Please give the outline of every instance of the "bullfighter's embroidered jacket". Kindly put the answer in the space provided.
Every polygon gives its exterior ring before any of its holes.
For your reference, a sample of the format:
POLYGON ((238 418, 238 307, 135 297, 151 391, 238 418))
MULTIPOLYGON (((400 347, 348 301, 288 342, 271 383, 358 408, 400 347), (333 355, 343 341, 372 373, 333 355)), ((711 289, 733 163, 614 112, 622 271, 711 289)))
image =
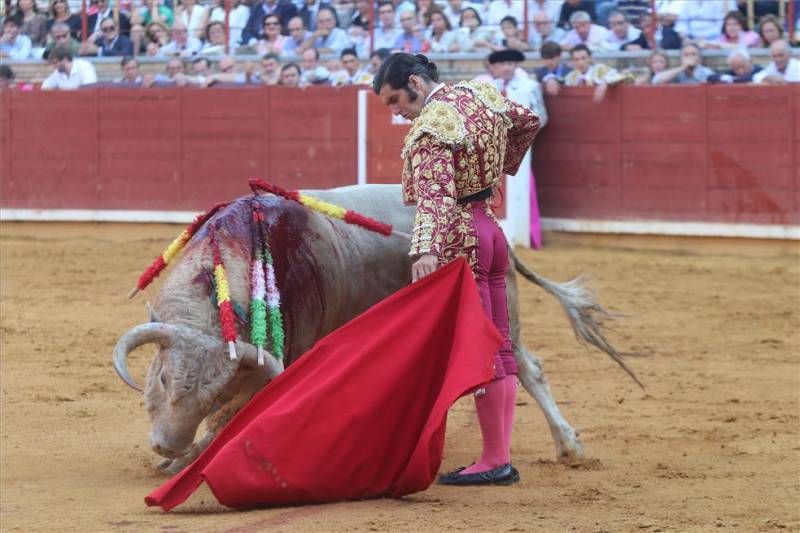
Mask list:
MULTIPOLYGON (((403 199, 406 204, 417 204, 410 255, 434 254, 443 263, 465 255, 473 269, 477 262, 477 238, 470 204, 459 204, 457 200, 499 184, 503 174, 515 175, 540 126, 539 118, 530 110, 503 97, 493 85, 483 82, 463 82, 452 86, 444 86, 432 94, 406 136, 402 156, 405 160, 402 178, 403 199)), ((488 199, 484 204, 488 214, 492 215, 488 199)))

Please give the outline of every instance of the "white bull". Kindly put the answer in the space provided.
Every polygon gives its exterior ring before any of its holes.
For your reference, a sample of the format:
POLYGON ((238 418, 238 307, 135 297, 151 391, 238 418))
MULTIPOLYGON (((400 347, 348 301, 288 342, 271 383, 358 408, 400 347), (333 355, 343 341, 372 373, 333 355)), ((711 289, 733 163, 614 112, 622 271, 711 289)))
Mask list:
MULTIPOLYGON (((251 202, 254 197, 240 198, 213 216, 191 240, 160 291, 150 312, 150 322, 134 327, 120 337, 113 356, 115 370, 127 384, 141 391, 127 370, 127 355, 138 346, 154 342, 160 347, 149 368, 144 392, 146 408, 152 421, 150 438, 152 450, 167 459, 158 467, 167 474, 176 473, 200 453, 228 421, 258 390, 283 369, 270 356, 266 367, 256 365, 256 348, 244 342, 238 342, 239 360, 230 360, 220 335, 218 313, 210 297, 210 273, 213 269, 212 254, 207 233, 209 225, 215 226, 229 278, 232 299, 245 309, 249 306, 249 273, 251 253, 251 202), (196 430, 205 419, 205 434, 195 443, 196 430)), ((411 281, 407 241, 399 236, 385 237, 329 218, 271 194, 257 197, 266 215, 265 226, 275 263, 286 326, 286 364, 290 364, 322 337, 411 281)), ((553 284, 530 271, 511 252, 513 269, 507 274, 511 335, 522 385, 542 409, 553 436, 558 460, 581 458, 583 451, 577 432, 562 416, 553 398, 540 363, 521 343, 516 271, 557 297, 566 311, 579 340, 599 347, 629 371, 616 351, 604 339, 599 321, 607 315, 577 280, 566 284, 553 284)), ((411 231, 413 207, 402 206, 399 185, 366 185, 306 193, 388 223, 401 233, 411 231)))

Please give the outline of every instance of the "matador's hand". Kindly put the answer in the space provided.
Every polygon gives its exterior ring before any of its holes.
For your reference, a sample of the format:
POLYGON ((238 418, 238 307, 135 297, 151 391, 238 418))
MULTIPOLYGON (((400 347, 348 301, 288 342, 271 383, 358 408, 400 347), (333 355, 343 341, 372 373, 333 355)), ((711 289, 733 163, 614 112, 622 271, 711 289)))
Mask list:
POLYGON ((413 263, 412 268, 412 282, 415 282, 432 273, 438 268, 438 258, 434 255, 426 254, 421 256, 418 260, 413 263))

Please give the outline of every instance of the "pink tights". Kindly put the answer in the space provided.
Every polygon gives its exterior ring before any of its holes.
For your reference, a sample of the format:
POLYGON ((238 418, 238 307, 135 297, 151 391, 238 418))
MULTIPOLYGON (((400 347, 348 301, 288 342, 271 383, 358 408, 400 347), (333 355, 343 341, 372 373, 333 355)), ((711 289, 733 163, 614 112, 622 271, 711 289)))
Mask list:
POLYGON ((501 379, 489 382, 485 387, 486 393, 475 397, 475 401, 483 442, 483 450, 479 460, 462 471, 461 475, 491 470, 510 461, 510 449, 514 418, 517 384, 516 375, 509 375, 501 379))
POLYGON ((516 375, 517 367, 514 359, 509 336, 509 325, 505 277, 508 266, 507 242, 499 226, 485 214, 484 202, 473 202, 472 209, 478 240, 478 263, 476 269, 476 278, 484 309, 504 338, 504 342, 495 358, 495 379, 484 386, 485 394, 476 396, 475 401, 483 442, 483 449, 480 460, 463 470, 462 475, 490 470, 510 461, 510 446, 513 427, 517 385, 516 375))

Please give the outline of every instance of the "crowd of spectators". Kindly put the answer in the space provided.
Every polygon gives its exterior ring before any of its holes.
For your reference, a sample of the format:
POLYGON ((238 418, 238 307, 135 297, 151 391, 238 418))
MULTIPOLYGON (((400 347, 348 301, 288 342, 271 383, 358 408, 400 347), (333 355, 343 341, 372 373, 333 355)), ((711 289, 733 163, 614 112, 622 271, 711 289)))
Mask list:
MULTIPOLYGON (((192 72, 141 77, 142 84, 183 83, 204 86, 215 83, 256 83, 296 85, 339 85, 368 83, 373 67, 363 64, 373 49, 370 64, 395 51, 414 53, 486 53, 505 49, 539 52, 548 71, 537 77, 550 94, 556 94, 560 85, 610 86, 619 83, 714 83, 800 81, 796 59, 792 58, 789 36, 777 1, 765 0, 656 0, 656 17, 650 12, 651 0, 229 0, 91 0, 84 26, 77 0, 49 0, 47 7, 38 0, 0 0, 2 22, 0 57, 14 60, 47 59, 55 66, 50 85, 67 86, 79 79, 89 79, 86 57, 122 57, 123 80, 137 79, 123 74, 132 57, 175 58, 192 72), (634 50, 651 50, 646 72, 619 72, 591 59, 594 53, 634 50), (718 73, 703 65, 704 50, 727 50, 729 70, 718 73), (748 49, 768 48, 773 62, 762 71, 753 65, 748 49), (679 65, 672 65, 663 50, 680 50, 679 65), (260 63, 236 60, 242 54, 262 56, 260 63), (197 64, 217 69, 209 74, 194 71, 197 64), (754 28, 748 24, 748 3, 756 16, 754 28), (224 63, 238 76, 225 76, 224 63), (568 55, 570 67, 561 60, 568 55)), ((176 62, 169 61, 166 69, 175 68, 176 62)))

